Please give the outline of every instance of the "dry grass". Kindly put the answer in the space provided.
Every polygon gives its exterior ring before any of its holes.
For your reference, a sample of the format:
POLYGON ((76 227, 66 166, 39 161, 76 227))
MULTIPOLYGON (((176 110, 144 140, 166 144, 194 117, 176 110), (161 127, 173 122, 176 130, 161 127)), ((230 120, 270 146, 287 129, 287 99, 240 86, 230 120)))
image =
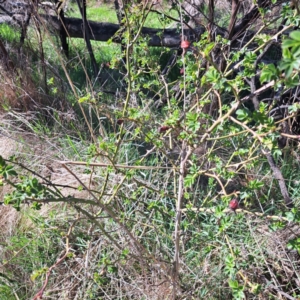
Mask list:
POLYGON ((0 65, 0 71, 1 75, 0 84, 0 96, 1 100, 0 105, 0 111, 4 107, 19 111, 27 111, 33 109, 41 104, 41 99, 33 82, 28 74, 27 70, 22 70, 18 69, 13 72, 5 70, 5 68, 0 65))

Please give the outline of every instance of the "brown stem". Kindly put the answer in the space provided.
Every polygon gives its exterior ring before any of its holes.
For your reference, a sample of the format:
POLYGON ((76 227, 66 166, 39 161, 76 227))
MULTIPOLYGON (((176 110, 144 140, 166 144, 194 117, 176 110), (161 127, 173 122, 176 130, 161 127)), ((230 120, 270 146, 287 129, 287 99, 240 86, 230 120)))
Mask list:
POLYGON ((214 4, 214 0, 209 0, 209 22, 208 26, 209 30, 209 35, 211 42, 213 39, 212 35, 214 20, 214 12, 215 8, 214 4))
POLYGON ((48 283, 50 275, 53 269, 59 265, 67 256, 69 253, 70 248, 69 241, 69 237, 75 225, 78 220, 75 220, 70 227, 67 234, 66 241, 66 245, 65 254, 59 259, 58 259, 56 263, 51 266, 48 270, 46 274, 46 278, 42 287, 38 293, 34 296, 32 300, 38 300, 43 298, 43 295, 48 283))
MULTIPOLYGON (((60 31, 59 29, 59 34, 63 51, 67 58, 69 55, 69 49, 67 41, 67 33, 65 25, 65 20, 64 9, 62 8, 57 10, 58 16, 61 22, 60 31)), ((61 3, 59 0, 58 0, 55 1, 56 7, 61 3)))
POLYGON ((289 195, 287 187, 285 183, 285 181, 281 171, 277 166, 273 157, 270 152, 267 152, 263 151, 267 159, 271 169, 275 178, 278 182, 282 196, 283 196, 285 203, 288 208, 292 208, 293 206, 293 202, 289 195))
POLYGON ((173 292, 174 296, 176 296, 177 284, 178 284, 179 276, 180 265, 179 261, 180 255, 180 229, 182 209, 182 203, 184 192, 184 178, 186 170, 186 163, 192 152, 190 148, 187 152, 187 146, 185 142, 183 142, 181 153, 180 172, 178 182, 178 193, 176 209, 175 228, 175 250, 174 259, 173 288, 173 292))
POLYGON ((228 38, 230 41, 232 37, 234 32, 234 27, 236 23, 237 15, 240 5, 240 1, 238 0, 232 0, 231 5, 232 6, 231 13, 230 21, 228 29, 228 38))

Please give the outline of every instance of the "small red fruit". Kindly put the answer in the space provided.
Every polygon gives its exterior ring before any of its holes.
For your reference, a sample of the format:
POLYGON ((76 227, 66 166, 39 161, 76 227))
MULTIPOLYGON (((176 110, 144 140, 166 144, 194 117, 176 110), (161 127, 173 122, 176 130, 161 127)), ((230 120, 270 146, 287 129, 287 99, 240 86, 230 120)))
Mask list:
POLYGON ((124 120, 122 119, 118 119, 116 123, 118 124, 116 125, 120 125, 124 123, 124 120))
POLYGON ((185 49, 189 48, 190 44, 190 42, 186 40, 182 40, 184 41, 181 41, 181 48, 185 49))
POLYGON ((239 203, 237 199, 235 198, 233 199, 229 202, 229 208, 235 212, 236 214, 235 210, 239 207, 239 203))
POLYGON ((165 132, 166 131, 172 127, 166 126, 161 126, 159 129, 159 133, 165 132))

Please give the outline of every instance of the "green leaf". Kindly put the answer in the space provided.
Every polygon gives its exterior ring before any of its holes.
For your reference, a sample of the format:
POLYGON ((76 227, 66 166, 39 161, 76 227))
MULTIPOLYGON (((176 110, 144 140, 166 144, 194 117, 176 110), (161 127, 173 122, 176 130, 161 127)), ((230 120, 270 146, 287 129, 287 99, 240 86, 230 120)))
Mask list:
POLYGON ((35 202, 32 204, 32 208, 35 210, 40 210, 42 206, 42 204, 37 202, 35 202))
POLYGON ((51 78, 47 80, 48 85, 53 85, 54 83, 54 79, 52 76, 51 78))
POLYGON ((184 186, 186 187, 190 187, 194 184, 196 177, 195 175, 191 174, 187 174, 185 178, 184 179, 184 186))
POLYGON ((277 230, 283 229, 285 226, 285 224, 281 221, 275 221, 273 222, 269 225, 269 229, 274 232, 277 230))
POLYGON ((236 112, 237 118, 238 120, 243 121, 247 120, 247 117, 248 119, 250 113, 248 109, 238 109, 236 112))
POLYGON ((283 49, 294 47, 296 44, 297 46, 297 42, 295 42, 295 41, 291 39, 287 39, 283 41, 282 46, 283 49))
POLYGON ((209 44, 205 47, 204 51, 204 55, 207 57, 213 48, 214 48, 215 44, 214 42, 213 42, 209 44))
POLYGON ((89 94, 86 95, 86 96, 79 98, 78 102, 81 103, 89 101, 91 98, 90 92, 89 94))
POLYGON ((17 176, 17 172, 12 168, 14 167, 10 165, 6 165, 1 171, 0 169, 0 175, 4 175, 2 176, 6 179, 10 176, 17 176))
POLYGON ((248 185, 249 188, 253 190, 262 188, 264 186, 263 182, 260 181, 256 179, 255 179, 251 181, 250 181, 248 185))
POLYGON ((291 250, 295 250, 299 252, 300 252, 300 238, 296 238, 291 240, 287 243, 287 248, 291 250))
POLYGON ((274 64, 270 64, 270 65, 265 66, 261 72, 260 79, 260 81, 261 83, 266 82, 271 82, 269 81, 278 79, 278 71, 274 64))
POLYGON ((233 289, 237 289, 239 286, 239 284, 237 280, 229 280, 229 286, 233 289))
POLYGON ((0 167, 2 167, 6 165, 6 163, 2 156, 0 154, 0 167))
POLYGON ((295 40, 300 42, 300 31, 294 31, 290 33, 290 37, 295 40))

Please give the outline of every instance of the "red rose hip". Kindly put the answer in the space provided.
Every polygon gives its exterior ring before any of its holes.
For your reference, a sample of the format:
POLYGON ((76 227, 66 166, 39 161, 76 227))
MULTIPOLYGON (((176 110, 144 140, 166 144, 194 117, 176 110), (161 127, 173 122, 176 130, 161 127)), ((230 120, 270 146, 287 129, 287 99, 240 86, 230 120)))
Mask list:
POLYGON ((117 125, 120 125, 124 123, 124 120, 122 119, 117 119, 117 123, 116 121, 117 125))
POLYGON ((162 126, 159 128, 159 133, 161 133, 165 132, 171 128, 170 126, 164 126, 166 125, 162 126))
POLYGON ((236 198, 232 199, 229 203, 229 208, 236 213, 235 210, 239 207, 239 203, 237 199, 236 198))

